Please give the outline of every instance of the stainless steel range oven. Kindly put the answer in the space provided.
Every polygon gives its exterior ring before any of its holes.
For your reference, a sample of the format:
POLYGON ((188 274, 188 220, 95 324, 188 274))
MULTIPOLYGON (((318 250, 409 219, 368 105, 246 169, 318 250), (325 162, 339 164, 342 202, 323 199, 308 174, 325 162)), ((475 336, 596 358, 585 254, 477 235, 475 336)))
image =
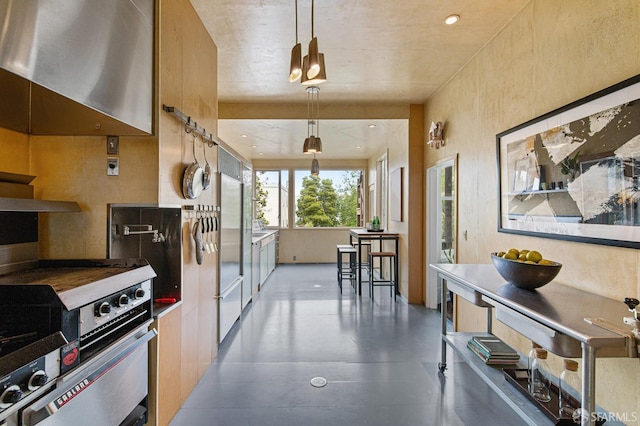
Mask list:
POLYGON ((144 259, 110 260, 87 260, 39 261, 36 267, 0 275, 0 337, 0 367, 0 425, 65 425, 89 422, 93 425, 143 425, 146 420, 148 377, 148 341, 155 336, 155 330, 148 331, 152 318, 152 283, 155 273, 144 259))

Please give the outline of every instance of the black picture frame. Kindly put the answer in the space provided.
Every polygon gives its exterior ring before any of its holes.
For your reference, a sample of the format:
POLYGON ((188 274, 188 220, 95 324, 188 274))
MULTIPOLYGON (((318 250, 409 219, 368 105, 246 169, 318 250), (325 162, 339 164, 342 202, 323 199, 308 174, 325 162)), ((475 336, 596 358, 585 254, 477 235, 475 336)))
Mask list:
POLYGON ((640 191, 638 183, 640 179, 640 74, 526 122, 496 135, 498 179, 498 232, 640 249, 640 191))

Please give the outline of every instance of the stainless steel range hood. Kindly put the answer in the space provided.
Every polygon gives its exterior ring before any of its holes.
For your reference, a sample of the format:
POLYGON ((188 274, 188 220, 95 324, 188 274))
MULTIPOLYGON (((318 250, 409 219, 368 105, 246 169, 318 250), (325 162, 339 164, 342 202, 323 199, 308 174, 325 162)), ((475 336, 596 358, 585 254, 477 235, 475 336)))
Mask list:
POLYGON ((154 0, 0 0, 0 126, 25 133, 61 135, 147 135, 152 133, 154 0))
POLYGON ((77 202, 71 201, 58 201, 35 199, 33 197, 33 188, 30 183, 36 176, 27 175, 4 172, 0 171, 0 212, 82 212, 77 202))

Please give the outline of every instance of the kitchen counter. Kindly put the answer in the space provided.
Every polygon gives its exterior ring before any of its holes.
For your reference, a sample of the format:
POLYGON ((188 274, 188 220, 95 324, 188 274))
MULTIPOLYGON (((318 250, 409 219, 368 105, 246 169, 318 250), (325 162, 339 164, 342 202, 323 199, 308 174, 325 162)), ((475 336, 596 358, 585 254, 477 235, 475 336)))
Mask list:
POLYGON ((279 231, 275 230, 265 230, 263 231, 254 231, 252 234, 252 244, 255 244, 268 237, 274 235, 279 231))
MULTIPOLYGON (((603 318, 623 327, 623 317, 631 315, 623 302, 596 295, 552 281, 548 284, 533 291, 524 290, 506 282, 491 264, 466 265, 460 264, 439 264, 430 266, 442 276, 464 286, 474 293, 482 295, 483 300, 493 306, 503 306, 540 324, 576 340, 594 347, 625 347, 626 339, 621 335, 593 325, 586 321, 584 317, 593 318, 603 318)), ((560 356, 571 356, 560 352, 560 356)), ((570 355, 580 356, 580 353, 570 355)), ((553 352, 553 348, 546 348, 553 352)), ((539 340, 545 340, 542 336, 539 340)))
MULTIPOLYGON (((506 282, 490 264, 431 264, 430 267, 438 273, 438 282, 441 287, 441 305, 446 306, 446 296, 449 291, 478 306, 487 308, 487 334, 492 334, 492 311, 495 310, 495 317, 509 327, 551 352, 562 357, 582 357, 582 372, 581 407, 588 413, 596 413, 595 394, 596 362, 596 348, 598 357, 637 357, 637 342, 629 330, 623 330, 623 318, 628 311, 622 302, 585 292, 553 281, 533 291, 520 289, 506 282), (608 329, 597 324, 612 324, 614 328, 608 329)), ((442 338, 440 374, 446 370, 446 348, 448 344, 507 402, 511 401, 512 408, 531 425, 544 424, 539 412, 523 401, 521 395, 514 395, 496 370, 478 361, 477 357, 469 355, 466 343, 474 333, 448 332, 445 314, 441 316, 441 328, 442 338)), ((591 415, 581 418, 583 426, 595 424, 591 415)))

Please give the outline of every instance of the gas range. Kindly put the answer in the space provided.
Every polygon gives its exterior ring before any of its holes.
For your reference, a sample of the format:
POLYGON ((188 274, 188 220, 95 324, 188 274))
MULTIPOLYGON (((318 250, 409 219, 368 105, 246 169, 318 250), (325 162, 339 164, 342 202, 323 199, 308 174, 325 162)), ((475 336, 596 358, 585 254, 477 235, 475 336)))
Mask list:
POLYGON ((3 420, 43 394, 57 392, 59 377, 74 376, 82 365, 92 364, 92 359, 99 359, 131 335, 147 329, 152 319, 152 281, 156 274, 144 259, 127 259, 121 260, 106 259, 102 260, 40 260, 35 267, 0 275, 0 425, 3 420))

